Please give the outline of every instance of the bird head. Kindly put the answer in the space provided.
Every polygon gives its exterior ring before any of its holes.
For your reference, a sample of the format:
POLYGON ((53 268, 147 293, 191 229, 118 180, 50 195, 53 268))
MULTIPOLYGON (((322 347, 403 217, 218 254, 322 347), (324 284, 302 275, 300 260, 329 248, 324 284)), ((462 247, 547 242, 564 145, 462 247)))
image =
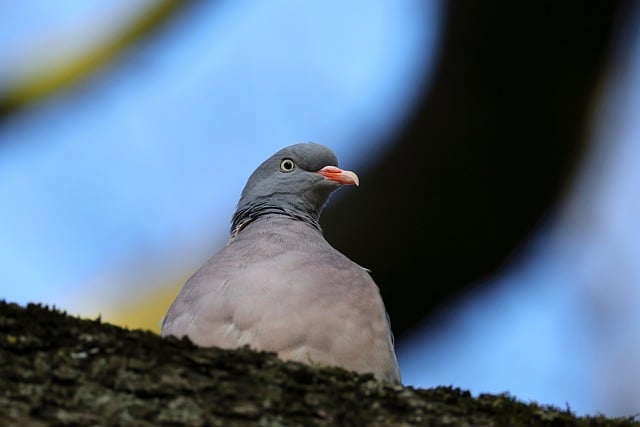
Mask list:
POLYGON ((331 149, 316 143, 300 143, 282 149, 263 162, 250 176, 242 192, 232 223, 232 231, 242 224, 266 213, 284 213, 313 223, 317 226, 321 210, 326 203, 331 193, 343 185, 358 185, 359 181, 356 173, 338 168, 338 160, 331 149))

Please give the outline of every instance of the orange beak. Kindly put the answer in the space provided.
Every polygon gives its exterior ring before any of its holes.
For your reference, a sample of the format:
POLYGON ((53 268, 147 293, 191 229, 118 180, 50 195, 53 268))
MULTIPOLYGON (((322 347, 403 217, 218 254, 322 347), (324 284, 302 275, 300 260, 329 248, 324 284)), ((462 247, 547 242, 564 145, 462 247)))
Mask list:
POLYGON ((327 179, 338 183, 344 185, 359 185, 359 178, 353 171, 343 170, 335 166, 326 166, 316 172, 323 176, 327 179))

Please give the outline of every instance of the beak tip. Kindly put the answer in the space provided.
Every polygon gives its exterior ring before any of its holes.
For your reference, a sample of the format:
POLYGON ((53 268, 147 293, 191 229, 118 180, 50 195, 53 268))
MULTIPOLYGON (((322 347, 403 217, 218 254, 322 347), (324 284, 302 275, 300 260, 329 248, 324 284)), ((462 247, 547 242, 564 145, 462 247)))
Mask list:
POLYGON ((342 185, 352 185, 359 186, 359 179, 357 175, 352 171, 344 170, 334 166, 326 166, 317 172, 324 177, 324 178, 342 185))

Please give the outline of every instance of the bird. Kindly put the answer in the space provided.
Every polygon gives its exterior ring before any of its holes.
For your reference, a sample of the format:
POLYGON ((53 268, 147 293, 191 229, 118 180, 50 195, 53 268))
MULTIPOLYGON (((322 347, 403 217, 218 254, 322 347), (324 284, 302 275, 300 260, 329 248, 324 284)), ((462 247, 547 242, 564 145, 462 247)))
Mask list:
POLYGON ((388 316, 379 289, 366 268, 360 266, 330 245, 324 237, 319 222, 321 212, 333 191, 345 185, 359 186, 359 178, 354 172, 338 168, 338 159, 330 148, 314 142, 306 142, 285 147, 264 161, 250 176, 242 192, 231 222, 230 237, 224 246, 187 280, 162 320, 161 336, 188 337, 196 346, 232 349, 247 346, 257 350, 275 352, 280 359, 296 361, 316 366, 337 366, 360 373, 372 373, 376 379, 393 384, 402 384, 388 316))

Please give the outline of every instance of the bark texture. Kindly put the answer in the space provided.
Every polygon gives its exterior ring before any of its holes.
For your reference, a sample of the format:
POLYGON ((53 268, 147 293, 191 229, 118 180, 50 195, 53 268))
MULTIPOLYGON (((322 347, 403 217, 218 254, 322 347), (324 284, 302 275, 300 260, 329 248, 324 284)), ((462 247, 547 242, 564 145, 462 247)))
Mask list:
POLYGON ((107 425, 146 426, 170 425, 211 426, 425 426, 458 426, 540 425, 559 426, 623 426, 640 425, 631 419, 576 418, 567 410, 519 402, 508 395, 484 395, 474 398, 466 391, 449 387, 416 389, 379 383, 370 375, 360 375, 337 368, 324 368, 281 362, 272 354, 242 349, 236 351, 196 348, 187 340, 163 339, 150 332, 124 329, 95 320, 79 319, 39 305, 30 305, 25 308, 0 301, 0 426, 64 425, 69 426, 107 425))

